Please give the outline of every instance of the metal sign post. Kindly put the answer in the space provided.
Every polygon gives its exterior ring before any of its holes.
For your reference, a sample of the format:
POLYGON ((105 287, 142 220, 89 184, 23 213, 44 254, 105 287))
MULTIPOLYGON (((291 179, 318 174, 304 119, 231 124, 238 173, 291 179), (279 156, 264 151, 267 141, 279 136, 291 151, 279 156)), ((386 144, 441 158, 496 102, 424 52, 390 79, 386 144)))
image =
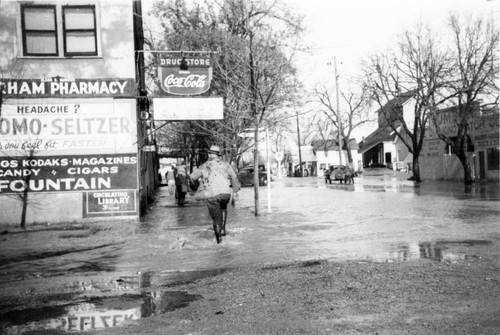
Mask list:
POLYGON ((269 133, 267 125, 266 127, 266 148, 267 168, 266 166, 267 172, 267 195, 268 211, 270 214, 271 210, 271 191, 270 178, 271 172, 270 163, 269 144, 269 133))

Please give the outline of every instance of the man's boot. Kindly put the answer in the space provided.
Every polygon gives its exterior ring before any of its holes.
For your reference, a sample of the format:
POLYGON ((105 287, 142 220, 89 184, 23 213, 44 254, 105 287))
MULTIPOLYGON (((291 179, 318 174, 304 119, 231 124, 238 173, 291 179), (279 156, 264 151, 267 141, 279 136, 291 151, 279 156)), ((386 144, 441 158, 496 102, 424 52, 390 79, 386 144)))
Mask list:
POLYGON ((221 241, 221 231, 220 233, 221 228, 220 225, 213 225, 215 235, 217 243, 218 245, 221 241))
POLYGON ((222 221, 221 232, 221 236, 226 236, 226 226, 227 214, 227 210, 222 210, 222 221))

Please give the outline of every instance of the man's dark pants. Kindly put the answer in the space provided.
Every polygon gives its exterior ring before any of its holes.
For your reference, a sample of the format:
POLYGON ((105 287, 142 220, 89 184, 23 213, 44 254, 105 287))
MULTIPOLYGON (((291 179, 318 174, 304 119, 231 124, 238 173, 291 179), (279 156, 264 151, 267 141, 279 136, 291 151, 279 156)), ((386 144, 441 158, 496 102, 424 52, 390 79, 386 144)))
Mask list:
POLYGON ((222 225, 223 221, 223 216, 222 211, 227 209, 227 205, 231 198, 231 194, 227 193, 228 194, 221 194, 211 197, 207 198, 207 206, 211 217, 212 217, 214 225, 222 225))

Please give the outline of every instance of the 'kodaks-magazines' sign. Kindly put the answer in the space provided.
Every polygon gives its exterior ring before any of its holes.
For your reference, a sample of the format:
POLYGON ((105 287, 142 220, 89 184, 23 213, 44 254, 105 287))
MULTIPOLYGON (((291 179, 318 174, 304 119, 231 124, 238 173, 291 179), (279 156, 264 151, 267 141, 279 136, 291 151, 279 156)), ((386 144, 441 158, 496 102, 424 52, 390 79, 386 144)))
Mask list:
POLYGON ((181 63, 184 59, 177 57, 165 57, 160 59, 159 70, 159 74, 162 89, 167 93, 177 95, 198 95, 208 91, 212 77, 212 70, 209 58, 187 57, 184 60, 187 68, 183 70, 181 68, 181 63))
POLYGON ((98 190, 105 191, 112 190, 137 189, 137 154, 110 154, 104 155, 46 156, 42 157, 7 158, 0 158, 0 193, 20 193, 25 191, 34 192, 49 192, 88 191, 98 190))

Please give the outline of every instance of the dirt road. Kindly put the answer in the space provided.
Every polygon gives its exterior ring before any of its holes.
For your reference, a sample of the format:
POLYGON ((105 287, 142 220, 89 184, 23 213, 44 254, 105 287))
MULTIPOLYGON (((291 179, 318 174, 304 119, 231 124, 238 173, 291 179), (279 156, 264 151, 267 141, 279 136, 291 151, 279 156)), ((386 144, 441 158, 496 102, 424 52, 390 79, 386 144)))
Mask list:
MULTIPOLYGON (((245 268, 228 271, 189 282, 179 282, 161 288, 152 283, 141 294, 146 295, 159 289, 171 297, 167 301, 159 299, 153 300, 154 313, 150 317, 127 321, 118 327, 89 332, 89 334, 270 334, 500 334, 500 270, 495 259, 476 258, 451 262, 429 261, 390 263, 354 262, 329 262, 315 261, 260 268, 245 268)), ((17 305, 35 309, 47 305, 56 298, 61 301, 61 292, 38 291, 14 297, 5 294, 1 304, 3 313, 1 317, 11 316, 17 305)), ((121 300, 112 300, 102 304, 101 308, 127 309, 126 297, 133 298, 125 290, 121 300)), ((42 334, 59 334, 56 330, 47 331, 42 334)))

